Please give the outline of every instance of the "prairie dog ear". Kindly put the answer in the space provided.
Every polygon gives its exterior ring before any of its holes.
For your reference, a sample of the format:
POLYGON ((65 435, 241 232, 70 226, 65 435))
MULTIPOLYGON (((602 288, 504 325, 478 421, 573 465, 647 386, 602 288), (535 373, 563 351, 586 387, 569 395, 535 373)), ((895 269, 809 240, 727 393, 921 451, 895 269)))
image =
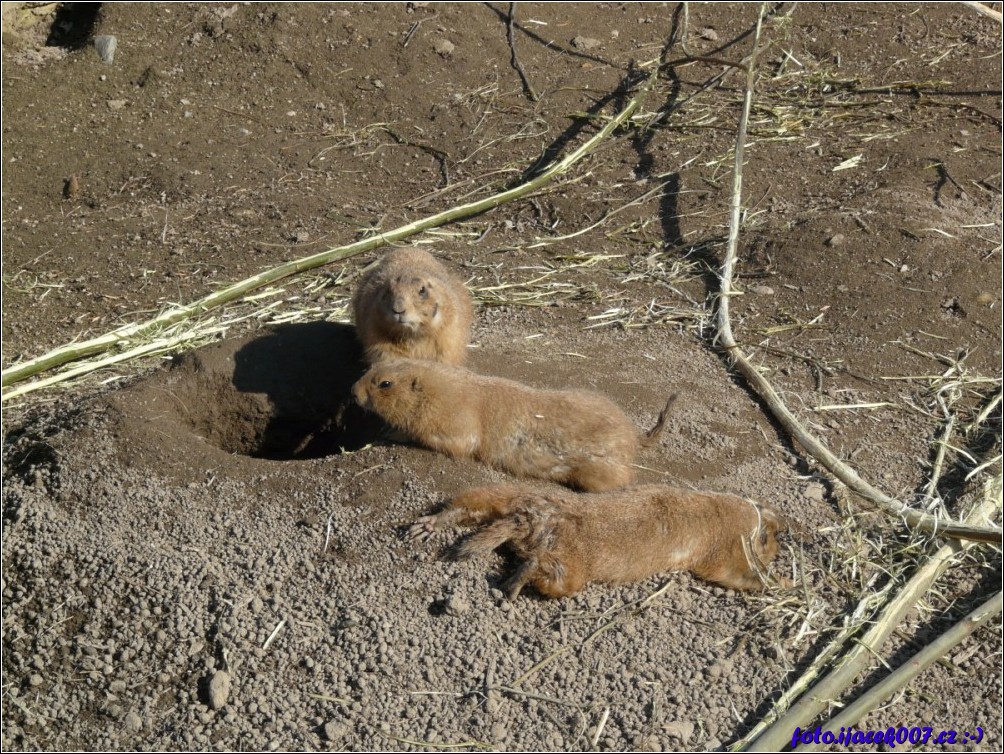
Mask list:
POLYGON ((422 386, 418 377, 414 377, 412 381, 411 387, 413 392, 422 392, 422 386))

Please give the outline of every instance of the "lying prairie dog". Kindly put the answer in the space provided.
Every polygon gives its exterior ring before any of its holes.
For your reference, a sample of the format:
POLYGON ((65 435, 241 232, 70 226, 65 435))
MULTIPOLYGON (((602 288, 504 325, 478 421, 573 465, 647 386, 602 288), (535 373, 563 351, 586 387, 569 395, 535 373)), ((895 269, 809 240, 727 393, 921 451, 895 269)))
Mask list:
POLYGON ((785 523, 772 509, 734 495, 695 491, 659 485, 647 485, 598 494, 580 494, 564 491, 540 492, 521 486, 492 486, 468 490, 457 495, 441 513, 419 518, 409 531, 412 538, 424 538, 433 532, 455 526, 487 526, 461 542, 454 553, 459 560, 485 554, 508 542, 522 564, 502 587, 511 600, 529 583, 544 597, 561 597, 580 591, 587 582, 633 582, 663 571, 688 570, 701 578, 734 589, 757 591, 765 587, 765 569, 778 552, 776 533, 785 523))
POLYGON ((430 254, 419 249, 401 249, 387 252, 377 265, 363 276, 354 294, 352 304, 354 321, 369 364, 386 357, 401 357, 430 360, 459 365, 465 360, 473 316, 471 295, 465 285, 430 254))
POLYGON ((581 390, 563 391, 537 390, 510 380, 479 375, 460 367, 425 361, 399 359, 378 362, 353 386, 353 393, 359 405, 374 412, 416 442, 452 457, 475 459, 518 476, 544 478, 582 490, 602 491, 630 484, 634 477, 633 463, 639 446, 654 443, 661 433, 667 413, 676 396, 671 397, 654 427, 643 437, 617 405, 599 394, 581 390))

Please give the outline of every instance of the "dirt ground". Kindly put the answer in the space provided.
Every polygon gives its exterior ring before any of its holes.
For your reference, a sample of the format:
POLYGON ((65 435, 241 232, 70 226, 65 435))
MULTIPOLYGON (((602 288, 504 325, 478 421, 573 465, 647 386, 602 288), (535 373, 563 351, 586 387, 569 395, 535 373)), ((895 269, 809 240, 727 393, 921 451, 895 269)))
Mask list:
MULTIPOLYGON (((778 569, 799 587, 751 595, 720 589, 680 572, 629 585, 592 585, 574 598, 504 600, 498 588, 512 566, 504 556, 459 564, 439 557, 457 534, 416 545, 402 536, 408 524, 463 488, 507 479, 486 467, 385 440, 347 392, 362 367, 345 304, 372 252, 305 274, 173 330, 166 352, 5 401, 3 468, 3 749, 719 750, 741 739, 814 659, 868 593, 903 583, 938 544, 915 538, 836 484, 786 434, 715 348, 712 315, 725 236, 742 77, 718 61, 739 61, 750 52, 757 4, 691 4, 619 4, 518 4, 513 40, 536 102, 510 62, 506 4, 78 4, 33 27, 5 31, 3 55, 3 367, 129 323, 284 262, 385 230, 513 185, 589 137, 630 98, 642 67, 664 56, 669 64, 627 128, 535 196, 413 238, 466 279, 478 302, 470 361, 474 369, 543 387, 596 389, 617 402, 640 427, 650 426, 669 393, 681 393, 662 443, 641 453, 639 480, 736 493, 772 503, 798 526, 783 537, 778 569), (102 61, 92 40, 110 34, 117 42, 112 62, 102 61)), ((1001 416, 1001 25, 959 4, 801 4, 765 24, 744 172, 744 220, 732 323, 739 341, 811 431, 883 492, 960 517, 1000 488, 1001 416)), ((924 749, 999 751, 1002 739, 1001 622, 996 617, 860 724, 861 729, 919 726, 983 734, 982 740, 924 749)), ((894 667, 1001 588, 1000 550, 980 545, 958 560, 879 652, 894 667)), ((878 658, 850 697, 886 674, 878 658)))

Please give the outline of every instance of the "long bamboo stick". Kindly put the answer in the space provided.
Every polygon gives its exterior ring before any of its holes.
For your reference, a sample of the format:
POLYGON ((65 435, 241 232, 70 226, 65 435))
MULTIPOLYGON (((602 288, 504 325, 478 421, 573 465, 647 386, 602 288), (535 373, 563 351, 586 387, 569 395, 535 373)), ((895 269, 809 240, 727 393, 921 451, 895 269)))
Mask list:
MULTIPOLYGON (((866 668, 869 661, 874 658, 884 642, 900 623, 905 615, 928 590, 935 581, 954 561, 958 555, 973 546, 972 542, 952 540, 940 548, 918 568, 916 572, 887 604, 865 635, 845 654, 838 660, 834 669, 802 694, 800 698, 770 724, 760 723, 743 740, 738 749, 745 751, 777 751, 791 740, 794 729, 809 725, 830 703, 835 702, 844 691, 866 668), (742 743, 753 741, 743 749, 742 743)), ((1001 510, 1001 501, 999 480, 989 482, 983 500, 966 518, 967 522, 977 523, 991 519, 1001 510)), ((808 685, 800 682, 797 685, 800 689, 808 685)))
MULTIPOLYGON (((126 325, 102 336, 55 349, 46 354, 3 370, 0 384, 5 387, 71 361, 105 351, 157 330, 211 310, 259 288, 284 278, 406 238, 417 233, 478 214, 532 193, 566 171, 592 151, 635 112, 657 78, 659 66, 655 64, 636 95, 601 130, 571 153, 554 163, 538 175, 518 186, 486 198, 465 204, 401 226, 390 231, 283 264, 238 282, 187 305, 173 308, 145 322, 126 325)), ((5 392, 0 400, 7 400, 5 392)))
MULTIPOLYGON (((916 653, 896 670, 844 708, 840 714, 819 726, 822 730, 835 731, 854 726, 867 714, 875 709, 895 692, 904 687, 924 670, 973 633, 976 629, 1001 612, 1004 605, 1004 592, 998 591, 994 596, 984 602, 932 642, 916 653)), ((798 751, 820 751, 820 747, 813 744, 798 747, 798 751)))

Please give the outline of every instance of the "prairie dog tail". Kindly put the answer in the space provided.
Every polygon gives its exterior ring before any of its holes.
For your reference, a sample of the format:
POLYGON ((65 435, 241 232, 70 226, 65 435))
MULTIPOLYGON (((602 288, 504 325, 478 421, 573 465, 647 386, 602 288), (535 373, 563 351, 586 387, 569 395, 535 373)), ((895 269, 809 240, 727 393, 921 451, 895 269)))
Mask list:
POLYGON ((665 422, 671 408, 678 398, 678 394, 674 393, 669 397, 654 426, 643 435, 640 442, 641 446, 647 448, 654 444, 659 438, 663 431, 665 422))

